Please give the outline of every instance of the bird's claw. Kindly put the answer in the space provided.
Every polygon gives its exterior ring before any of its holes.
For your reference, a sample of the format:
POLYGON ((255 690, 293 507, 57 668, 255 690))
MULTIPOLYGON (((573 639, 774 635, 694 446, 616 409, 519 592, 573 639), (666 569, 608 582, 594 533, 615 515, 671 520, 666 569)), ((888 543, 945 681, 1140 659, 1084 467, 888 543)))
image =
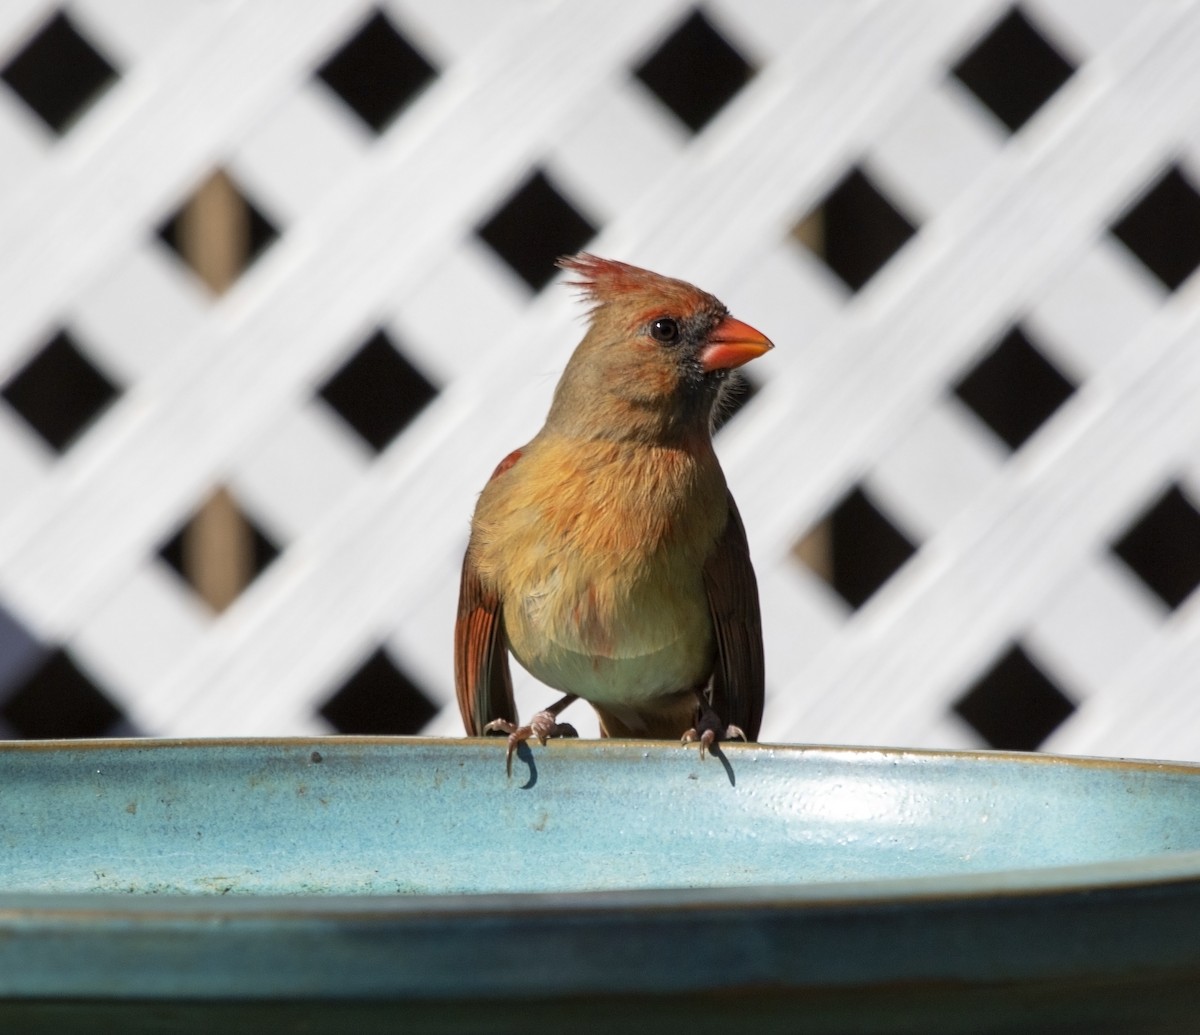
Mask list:
POLYGON ((744 741, 748 739, 741 728, 732 724, 727 727, 722 735, 718 737, 717 729, 710 725, 706 725, 701 732, 692 727, 682 735, 681 742, 685 746, 694 743, 699 743, 699 752, 702 760, 711 751, 714 745, 720 740, 740 739, 744 741))
POLYGON ((505 719, 496 719, 484 726, 484 733, 501 732, 508 734, 506 758, 506 773, 511 778, 513 756, 520 743, 535 738, 543 747, 548 739, 556 737, 570 738, 579 736, 576 730, 570 723, 559 723, 555 714, 547 709, 534 714, 527 724, 519 726, 505 719))

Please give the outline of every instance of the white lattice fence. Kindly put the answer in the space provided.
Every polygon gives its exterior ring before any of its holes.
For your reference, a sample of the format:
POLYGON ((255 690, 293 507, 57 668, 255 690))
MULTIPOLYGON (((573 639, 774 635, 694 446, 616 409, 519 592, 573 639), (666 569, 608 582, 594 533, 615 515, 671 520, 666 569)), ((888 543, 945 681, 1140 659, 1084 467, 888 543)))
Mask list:
MULTIPOLYGON (((0 9, 0 717, 12 734, 301 734, 331 729, 457 732, 449 661, 457 573, 474 496, 499 458, 534 433, 581 325, 578 307, 550 278, 553 255, 581 246, 699 282, 778 344, 752 371, 755 392, 717 438, 757 561, 766 623, 769 694, 763 738, 950 746, 986 744, 1200 759, 1200 311, 1193 271, 1200 257, 1200 6, 1135 0, 916 0, 912 3, 636 0, 619 3, 90 0, 68 4, 23 0, 0 9), (222 294, 204 288, 178 230, 190 197, 219 168, 249 205, 251 266, 222 294), (250 524, 256 579, 222 612, 206 606, 185 578, 192 514, 222 486, 250 524)), ((545 697, 527 680, 517 694, 525 709, 545 697)))

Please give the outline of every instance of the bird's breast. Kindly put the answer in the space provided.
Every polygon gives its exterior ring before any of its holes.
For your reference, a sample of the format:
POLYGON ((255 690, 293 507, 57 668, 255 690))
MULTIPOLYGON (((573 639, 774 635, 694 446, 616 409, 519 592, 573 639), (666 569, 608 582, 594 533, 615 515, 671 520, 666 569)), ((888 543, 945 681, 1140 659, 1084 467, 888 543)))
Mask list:
POLYGON ((499 588, 509 646, 517 660, 539 680, 597 703, 629 704, 700 685, 711 673, 715 648, 703 578, 703 566, 727 520, 725 485, 715 459, 679 450, 612 448, 556 461, 553 450, 537 460, 558 477, 515 479, 503 499, 477 513, 476 532, 480 568, 499 588))

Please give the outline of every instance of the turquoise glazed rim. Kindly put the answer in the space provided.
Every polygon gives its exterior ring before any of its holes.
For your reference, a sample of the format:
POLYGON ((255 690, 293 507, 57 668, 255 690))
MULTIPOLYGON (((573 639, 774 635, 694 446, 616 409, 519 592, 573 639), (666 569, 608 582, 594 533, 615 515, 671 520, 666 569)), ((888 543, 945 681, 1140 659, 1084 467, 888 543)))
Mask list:
POLYGON ((1200 848, 1200 766, 1003 753, 733 744, 704 760, 696 750, 655 741, 557 741, 520 750, 511 780, 505 776, 503 740, 324 738, 256 740, 14 742, 0 745, 0 889, 9 894, 94 893, 146 894, 303 896, 531 894, 765 888, 799 897, 898 894, 911 881, 961 889, 1000 890, 1187 870, 1200 848))
POLYGON ((902 1015, 932 1032, 943 1015, 965 1025, 985 1006, 990 1030, 1007 1030, 997 990, 1021 990, 1013 1024, 1145 1019, 1193 1016, 1200 995, 1200 766, 1001 753, 734 744, 702 761, 697 751, 659 742, 563 741, 520 751, 511 780, 504 775, 504 741, 362 738, 29 742, 0 744, 0 1021, 49 1003, 190 1004, 211 1011, 231 1002, 356 1004, 431 1023, 450 1012, 458 1029, 505 1030, 495 1004, 535 1002, 565 1010, 577 1027, 628 1022, 613 1004, 638 1004, 638 1017, 703 999, 707 1018, 786 1018, 788 1030, 884 1030, 902 1015))

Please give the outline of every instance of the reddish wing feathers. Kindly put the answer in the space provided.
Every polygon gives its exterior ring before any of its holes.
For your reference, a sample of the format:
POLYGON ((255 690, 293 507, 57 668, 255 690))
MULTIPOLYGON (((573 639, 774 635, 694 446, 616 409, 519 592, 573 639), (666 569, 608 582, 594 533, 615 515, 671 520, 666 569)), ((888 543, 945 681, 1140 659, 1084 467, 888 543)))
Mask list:
POLYGON ((464 725, 470 736, 481 736, 489 721, 500 718, 515 722, 517 718, 499 600, 496 594, 485 591, 469 550, 463 562, 457 622, 455 628, 455 675, 457 699, 464 725))
POLYGON ((522 456, 522 449, 517 449, 508 454, 497 466, 490 477, 489 482, 494 479, 510 470, 522 456))
MULTIPOLYGON (((455 673, 456 693, 461 715, 468 735, 481 736, 486 725, 494 719, 502 718, 514 723, 517 719, 499 597, 496 593, 486 590, 475 567, 469 548, 463 561, 455 636, 455 673)), ((501 461, 488 481, 495 479, 513 467, 523 454, 516 449, 501 461)))
POLYGON ((756 581, 750 558, 745 531, 731 494, 728 498, 729 518, 726 528, 704 568, 704 580, 717 643, 717 658, 712 679, 713 707, 723 722, 740 727, 749 741, 756 741, 761 724, 764 701, 764 667, 761 619, 756 581))

